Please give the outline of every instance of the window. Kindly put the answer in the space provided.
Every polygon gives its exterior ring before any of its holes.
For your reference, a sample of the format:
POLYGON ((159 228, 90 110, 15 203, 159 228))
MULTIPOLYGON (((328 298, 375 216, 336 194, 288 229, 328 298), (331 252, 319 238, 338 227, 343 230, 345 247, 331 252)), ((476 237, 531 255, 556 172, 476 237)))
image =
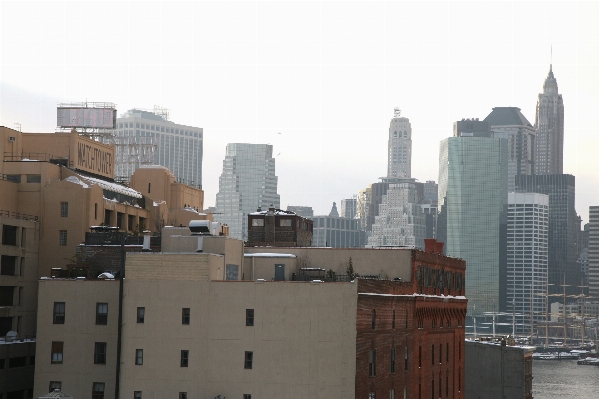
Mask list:
POLYGON ((27 183, 41 183, 41 175, 37 174, 33 174, 31 175, 27 175, 27 183))
POLYGON ((407 371, 408 371, 408 348, 406 345, 405 349, 404 358, 404 370, 407 371))
POLYGON ((6 180, 10 182, 21 183, 21 175, 19 174, 8 174, 10 175, 6 175, 6 180))
POLYGON ((448 364, 449 360, 449 343, 446 343, 446 361, 448 364))
POLYGON ((65 218, 68 217, 68 202, 62 202, 61 201, 60 206, 61 217, 65 218))
POLYGON ((404 387, 404 399, 407 399, 407 387, 408 386, 404 387))
POLYGON ((243 394, 243 399, 251 399, 251 394, 243 394))
POLYGON ((108 345, 104 342, 97 342, 95 343, 94 356, 94 364, 106 364, 106 345, 108 345))
POLYGON ((439 347, 439 362, 441 365, 442 361, 442 344, 440 344, 439 347))
POLYGON ((246 326, 254 326, 254 309, 246 309, 246 326))
POLYGON ((18 356, 20 357, 15 357, 9 358, 9 363, 8 367, 10 368, 25 367, 26 365, 27 360, 27 356, 18 356))
POLYGON ((431 347, 431 354, 432 364, 434 365, 435 349, 434 343, 431 347))
POLYGON ((264 226, 264 219, 253 219, 252 222, 252 226, 255 227, 260 227, 264 226))
POLYGON ((49 392, 52 392, 57 389, 60 390, 61 390, 61 381, 50 381, 49 386, 49 392))
POLYGON ((392 329, 395 329, 395 310, 393 310, 392 313, 392 329))
POLYGON ((283 227, 291 227, 292 225, 292 220, 288 218, 284 218, 286 219, 280 219, 280 226, 283 227))
POLYGON ((187 392, 179 392, 179 399, 187 399, 187 392))
POLYGON ((134 399, 142 399, 142 392, 140 391, 134 391, 134 399))
POLYGON ((136 365, 143 365, 143 349, 136 349, 135 364, 136 365))
POLYGON ((253 365, 253 352, 249 351, 246 351, 245 354, 244 368, 247 369, 252 369, 253 365))
POLYGON ((67 244, 67 230, 59 230, 59 245, 62 246, 66 246, 67 244))
POLYGON ((390 373, 395 373, 395 347, 393 347, 391 348, 390 359, 390 373))
POLYGON ((372 310, 371 329, 374 330, 376 329, 376 310, 372 310))
POLYGON ((104 397, 104 392, 105 384, 102 382, 93 382, 92 399, 103 399, 104 397))
POLYGON ((63 362, 63 342, 55 341, 53 341, 51 347, 51 364, 62 364, 63 362))
POLYGON ((97 303, 96 310, 96 324, 99 325, 107 325, 108 304, 106 303, 97 303))
POLYGON ((390 399, 394 399, 395 398, 394 393, 394 389, 391 389, 389 392, 389 397, 390 399))
POLYGON ((422 366, 422 348, 423 347, 419 346, 419 368, 423 367, 422 366))
POLYGON ((64 324, 65 322, 65 303, 63 302, 54 302, 53 320, 53 324, 64 324))
POLYGON ((189 325, 190 323, 190 308, 183 308, 182 311, 182 324, 185 325, 189 325))
POLYGON ((370 350, 369 357, 369 376, 372 377, 376 376, 376 350, 370 350))
POLYGON ((29 359, 29 365, 35 365, 35 356, 30 356, 29 359))
POLYGON ((370 392, 368 395, 368 399, 376 399, 376 397, 375 392, 370 392))
POLYGON ((181 356, 180 363, 180 367, 188 367, 188 363, 189 351, 187 350, 181 350, 181 356))
POLYGON ((137 307, 137 323, 144 323, 145 315, 145 307, 137 307))

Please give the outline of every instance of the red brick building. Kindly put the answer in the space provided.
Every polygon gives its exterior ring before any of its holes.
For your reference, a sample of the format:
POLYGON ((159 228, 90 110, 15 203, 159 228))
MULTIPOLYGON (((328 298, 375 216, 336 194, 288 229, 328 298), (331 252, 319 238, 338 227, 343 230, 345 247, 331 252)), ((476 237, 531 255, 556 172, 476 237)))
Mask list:
POLYGON ((266 246, 289 247, 307 247, 312 245, 313 225, 313 221, 309 219, 302 217, 291 211, 286 211, 270 207, 266 212, 259 209, 255 212, 248 215, 248 240, 245 246, 266 246))

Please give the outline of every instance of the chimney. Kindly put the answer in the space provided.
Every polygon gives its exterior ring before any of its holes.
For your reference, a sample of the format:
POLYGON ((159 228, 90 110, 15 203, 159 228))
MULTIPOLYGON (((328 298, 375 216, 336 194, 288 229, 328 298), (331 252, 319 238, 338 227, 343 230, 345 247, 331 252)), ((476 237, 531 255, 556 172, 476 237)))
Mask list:
POLYGON ((443 254, 444 244, 444 242, 437 241, 435 244, 435 252, 437 252, 439 254, 443 254))
POLYGON ((424 238, 425 246, 425 251, 428 252, 435 252, 436 245, 436 239, 432 238, 426 238, 425 240, 424 238))

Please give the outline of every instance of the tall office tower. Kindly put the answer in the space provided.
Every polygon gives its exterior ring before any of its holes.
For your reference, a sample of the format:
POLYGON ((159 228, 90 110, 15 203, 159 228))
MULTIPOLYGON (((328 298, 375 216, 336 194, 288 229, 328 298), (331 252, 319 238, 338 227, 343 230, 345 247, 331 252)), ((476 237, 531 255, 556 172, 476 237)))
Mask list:
POLYGON ((589 294, 595 296, 599 296, 599 206, 589 206, 589 218, 588 249, 589 284, 589 294))
MULTIPOLYGON (((194 187, 202 188, 203 129, 195 127, 177 124, 168 120, 168 110, 156 107, 154 112, 135 109, 130 110, 117 119, 117 129, 115 134, 121 141, 126 139, 139 141, 150 140, 157 145, 156 162, 160 165, 167 167, 173 174, 178 181, 194 187)), ((122 180, 128 180, 136 168, 140 166, 134 163, 122 163, 115 168, 115 177, 122 180)), ((117 146, 117 150, 130 150, 134 153, 141 150, 137 147, 130 148, 125 145, 117 146)), ((126 154, 117 154, 117 158, 126 159, 126 154)))
POLYGON ((409 178, 381 177, 379 182, 371 184, 371 195, 366 226, 365 231, 372 231, 372 226, 375 222, 375 218, 379 215, 379 208, 383 201, 383 196, 386 195, 391 184, 412 183, 416 190, 418 204, 422 203, 424 199, 424 183, 418 182, 413 178, 409 178))
POLYGON ((517 333, 529 333, 531 316, 534 321, 540 321, 545 319, 545 300, 544 296, 547 292, 548 255, 547 251, 549 210, 549 195, 533 193, 513 193, 508 193, 507 251, 507 311, 516 314, 517 333))
POLYGON ((387 177, 411 178, 412 133, 411 126, 408 118, 401 117, 401 112, 399 108, 395 108, 393 117, 390 123, 388 145, 388 170, 387 177))
POLYGON ((277 193, 277 183, 278 179, 275 173, 275 160, 272 156, 273 146, 264 144, 229 143, 226 148, 226 156, 223 162, 223 171, 219 179, 219 191, 216 196, 216 205, 217 211, 214 216, 216 221, 228 224, 230 237, 247 240, 247 213, 255 212, 257 208, 267 209, 273 205, 275 209, 280 209, 280 197, 277 193))
POLYGON ((425 203, 430 204, 434 204, 436 205, 438 201, 438 184, 434 181, 426 181, 423 188, 424 192, 424 198, 422 202, 425 203))
POLYGON ((454 123, 454 136, 441 141, 439 160, 439 197, 438 240, 446 242, 446 254, 466 260, 468 269, 466 281, 466 290, 470 315, 475 305, 477 312, 491 312, 498 303, 501 309, 500 292, 505 298, 505 287, 500 287, 500 270, 505 279, 507 191, 507 140, 491 137, 490 127, 487 122, 475 120, 464 120, 454 123))
POLYGON ((425 218, 420 207, 417 193, 416 186, 413 182, 409 183, 390 184, 386 194, 383 198, 382 202, 379 206, 379 213, 375 218, 375 222, 372 226, 372 234, 368 239, 368 247, 391 246, 405 246, 418 249, 424 249, 424 239, 426 235, 426 225, 425 218))
POLYGON ((558 174, 554 175, 533 175, 529 176, 521 175, 516 177, 516 191, 520 192, 545 194, 549 196, 548 267, 549 294, 563 294, 564 276, 567 284, 566 291, 569 295, 580 295, 580 289, 582 273, 577 263, 577 238, 580 228, 580 221, 575 210, 575 176, 566 174, 558 174))
POLYGON ((357 197, 355 194, 352 198, 346 199, 341 200, 341 209, 340 216, 343 217, 353 219, 356 215, 356 211, 357 197))
POLYGON ((493 137, 498 138, 503 138, 508 140, 508 192, 513 192, 515 189, 515 181, 514 179, 516 175, 529 175, 533 174, 533 159, 535 136, 536 132, 534 128, 517 107, 495 107, 492 111, 484 120, 490 124, 493 137))
POLYGON ((577 240, 577 262, 579 266, 583 276, 584 280, 584 286, 589 287, 589 265, 588 260, 589 238, 589 231, 590 225, 588 223, 584 225, 584 229, 579 232, 577 240))
POLYGON ((366 188, 358 191, 356 202, 356 214, 355 218, 358 219, 359 223, 360 229, 364 231, 368 231, 367 228, 369 218, 370 208, 372 193, 372 184, 366 188))
POLYGON ((536 109, 535 127, 536 131, 534 161, 534 174, 540 175, 559 174, 563 173, 564 118, 564 108, 562 95, 558 93, 558 86, 550 64, 550 70, 543 86, 543 93, 539 93, 536 109))

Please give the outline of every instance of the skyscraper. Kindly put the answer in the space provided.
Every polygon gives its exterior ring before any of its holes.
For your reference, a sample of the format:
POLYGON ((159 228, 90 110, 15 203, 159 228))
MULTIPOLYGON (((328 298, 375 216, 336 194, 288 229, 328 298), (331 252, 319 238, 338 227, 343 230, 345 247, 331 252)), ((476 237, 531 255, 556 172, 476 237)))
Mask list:
POLYGON ((441 141, 439 161, 439 198, 438 239, 446 242, 446 254, 466 260, 468 269, 466 283, 469 311, 475 306, 477 312, 493 311, 494 304, 499 304, 500 294, 500 268, 505 269, 505 237, 507 205, 507 140, 491 137, 490 128, 487 122, 475 120, 463 120, 454 124, 454 136, 441 141))
MULTIPOLYGON (((195 127, 177 124, 168 120, 168 112, 163 109, 158 108, 153 112, 135 109, 130 110, 117 119, 117 129, 114 134, 122 140, 128 139, 157 144, 156 163, 168 168, 179 182, 200 188, 202 184, 203 129, 195 127)), ((133 163, 116 165, 115 176, 127 181, 136 168, 140 166, 133 163)), ((117 146, 117 152, 127 150, 128 146, 117 146)), ((116 153, 117 158, 126 159, 126 154, 116 153)), ((139 151, 140 146, 134 146, 130 150, 139 151)))
POLYGON ((261 144, 229 143, 226 148, 226 156, 223 162, 223 171, 219 179, 219 191, 216 196, 216 209, 215 220, 229 225, 230 237, 247 240, 247 217, 248 213, 254 212, 259 208, 269 209, 270 205, 280 209, 280 197, 277 193, 277 186, 278 178, 275 174, 275 160, 272 156, 273 145, 261 144))
POLYGON ((390 184, 379 206, 378 216, 375 217, 375 222, 372 226, 372 234, 368 239, 368 247, 387 246, 406 246, 419 249, 424 249, 424 239, 426 235, 426 221, 418 200, 418 194, 414 182, 407 182, 396 184, 390 184))
POLYGON ((516 314, 517 333, 530 333, 530 314, 536 322, 545 319, 545 296, 547 288, 548 255, 547 251, 549 215, 549 199, 548 195, 533 193, 508 193, 507 251, 507 310, 516 314))
POLYGON ((355 194, 352 198, 346 199, 341 200, 341 208, 340 215, 341 217, 353 219, 356 215, 356 211, 357 197, 355 194))
POLYGON ((599 296, 599 206, 590 206, 589 209, 588 256, 589 280, 589 291, 590 295, 599 296))
POLYGON ((580 294, 580 288, 582 273, 577 262, 577 238, 580 228, 580 221, 575 210, 575 176, 566 174, 558 174, 554 175, 546 175, 516 176, 516 191, 520 192, 545 194, 549 196, 548 265, 549 294, 556 294, 563 293, 562 285, 565 277, 567 286, 566 293, 573 295, 580 294))
POLYGON ((348 248, 363 247, 366 240, 365 232, 360 227, 360 220, 340 216, 334 202, 329 215, 314 216, 313 233, 313 237, 312 246, 319 247, 348 248))
POLYGON ((399 108, 395 108, 393 117, 390 123, 388 145, 388 170, 387 177, 411 178, 411 174, 412 134, 411 125, 408 118, 401 117, 401 112, 399 108))
POLYGON ((536 109, 535 127, 536 131, 534 161, 534 173, 538 175, 559 174, 563 173, 564 118, 564 107, 562 97, 558 92, 558 86, 550 64, 550 70, 543 86, 543 93, 539 93, 536 109))
POLYGON ((533 161, 535 134, 535 129, 520 111, 520 108, 514 107, 494 107, 492 112, 483 120, 489 123, 493 137, 508 139, 508 192, 513 192, 515 188, 515 181, 514 179, 516 175, 529 175, 533 174, 533 161))

